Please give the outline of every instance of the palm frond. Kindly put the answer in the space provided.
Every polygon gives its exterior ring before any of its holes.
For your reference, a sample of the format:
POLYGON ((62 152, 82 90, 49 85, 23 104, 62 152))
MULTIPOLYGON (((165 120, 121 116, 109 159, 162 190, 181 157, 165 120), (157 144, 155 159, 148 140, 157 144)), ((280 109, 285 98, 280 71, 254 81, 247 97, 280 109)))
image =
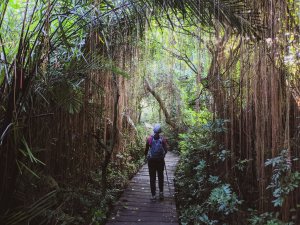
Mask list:
POLYGON ((56 197, 57 191, 55 190, 48 193, 38 200, 32 204, 25 208, 8 213, 2 218, 0 218, 2 223, 8 225, 26 224, 26 222, 38 217, 42 215, 46 212, 46 210, 50 209, 56 205, 57 204, 56 197))
POLYGON ((252 9, 242 0, 178 0, 128 0, 119 5, 115 5, 115 8, 111 9, 114 15, 111 13, 107 13, 106 16, 111 16, 110 25, 121 23, 127 25, 126 28, 136 26, 136 20, 143 21, 147 20, 150 17, 154 18, 159 23, 160 18, 165 17, 172 26, 174 22, 172 18, 175 16, 179 21, 179 14, 182 19, 188 19, 204 26, 214 26, 214 20, 219 21, 222 25, 226 25, 236 29, 240 33, 244 35, 254 36, 259 38, 262 27, 260 21, 259 14, 252 9))
POLYGON ((226 24, 237 29, 241 33, 250 35, 254 35, 258 37, 261 30, 261 26, 258 13, 253 11, 244 1, 240 0, 188 0, 184 1, 178 0, 171 0, 167 1, 161 0, 146 0, 147 3, 155 5, 157 7, 168 7, 173 13, 179 12, 186 17, 196 17, 201 24, 207 26, 213 26, 213 19, 218 20, 221 24, 225 25, 226 24))

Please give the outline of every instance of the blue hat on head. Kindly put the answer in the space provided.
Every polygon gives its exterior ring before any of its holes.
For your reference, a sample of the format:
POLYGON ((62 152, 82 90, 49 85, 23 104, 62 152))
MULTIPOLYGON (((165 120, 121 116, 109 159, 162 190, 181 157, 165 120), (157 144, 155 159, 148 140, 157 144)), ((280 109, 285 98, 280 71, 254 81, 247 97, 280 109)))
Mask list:
POLYGON ((153 129, 154 133, 161 133, 162 132, 161 127, 161 125, 159 124, 155 124, 153 129))

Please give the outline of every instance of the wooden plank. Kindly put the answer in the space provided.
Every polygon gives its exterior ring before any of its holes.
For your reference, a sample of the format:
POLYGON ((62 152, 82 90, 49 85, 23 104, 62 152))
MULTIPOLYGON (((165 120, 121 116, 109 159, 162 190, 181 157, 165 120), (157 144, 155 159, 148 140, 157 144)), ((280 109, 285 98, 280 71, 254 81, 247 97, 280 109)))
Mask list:
MULTIPOLYGON (((123 197, 120 199, 123 204, 126 205, 135 205, 137 203, 144 205, 152 205, 153 207, 157 207, 150 203, 149 201, 151 200, 145 199, 140 199, 142 198, 138 199, 134 198, 123 197)), ((174 203, 173 198, 165 198, 162 205, 174 205, 174 203)), ((158 207, 160 206, 158 205, 157 205, 158 207)), ((159 201, 158 199, 157 201, 159 201)))
POLYGON ((127 210, 129 212, 136 211, 140 211, 155 212, 153 213, 157 212, 166 213, 168 212, 177 214, 176 213, 176 207, 175 205, 171 207, 164 208, 158 207, 154 207, 147 205, 149 206, 125 206, 119 205, 115 207, 114 210, 113 214, 114 214, 118 211, 127 210))
POLYGON ((178 225, 178 222, 177 221, 171 222, 143 222, 145 221, 137 222, 126 222, 122 221, 122 222, 115 221, 111 221, 106 224, 107 225, 178 225))
POLYGON ((154 217, 156 216, 151 216, 151 212, 148 213, 147 216, 126 215, 125 215, 113 217, 112 216, 111 221, 129 222, 174 222, 178 221, 176 217, 177 216, 165 216, 161 215, 154 217))
MULTIPOLYGON (((178 221, 174 196, 174 174, 178 158, 174 153, 170 152, 166 156, 167 174, 168 172, 169 184, 164 172, 164 193, 165 197, 163 201, 157 200, 152 202, 150 199, 151 194, 149 177, 148 166, 144 165, 141 169, 132 179, 127 188, 122 195, 117 203, 115 203, 114 208, 106 225, 178 225, 178 221), (168 183, 171 190, 169 191, 168 183)), ((158 190, 158 181, 156 186, 158 190)))
POLYGON ((149 216, 149 214, 154 217, 160 217, 158 216, 168 217, 168 216, 172 217, 176 216, 176 211, 170 211, 172 210, 167 211, 153 210, 151 208, 145 209, 138 209, 134 210, 122 209, 114 211, 114 212, 111 217, 112 218, 116 216, 127 215, 144 216, 149 216))
MULTIPOLYGON (((130 192, 124 192, 124 193, 120 199, 127 199, 125 198, 137 199, 141 200, 142 199, 149 201, 150 201, 151 194, 149 193, 151 193, 150 189, 146 190, 144 191, 146 192, 141 192, 137 191, 133 192, 134 191, 130 192)), ((164 196, 165 198, 172 197, 173 197, 174 194, 171 189, 171 193, 168 189, 164 191, 164 196)))
POLYGON ((130 202, 118 202, 115 206, 119 205, 120 206, 127 207, 131 206, 129 207, 135 207, 140 208, 138 207, 145 206, 155 208, 162 208, 162 206, 167 207, 171 207, 175 208, 175 203, 170 201, 164 201, 164 204, 153 204, 150 202, 138 201, 140 202, 136 201, 132 201, 130 202))

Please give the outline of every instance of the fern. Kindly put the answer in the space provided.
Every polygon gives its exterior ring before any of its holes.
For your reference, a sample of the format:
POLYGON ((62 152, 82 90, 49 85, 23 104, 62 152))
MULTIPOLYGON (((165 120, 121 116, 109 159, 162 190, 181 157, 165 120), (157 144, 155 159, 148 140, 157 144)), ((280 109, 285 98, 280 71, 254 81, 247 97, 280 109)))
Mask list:
MULTIPOLYGON (((271 166, 272 164, 273 170, 273 174, 271 178, 271 183, 268 185, 267 189, 272 189, 273 191, 273 197, 275 198, 272 202, 275 207, 279 206, 283 206, 282 205, 286 196, 297 188, 299 187, 300 179, 300 174, 298 171, 294 172, 292 172, 292 162, 288 154, 288 150, 282 150, 279 156, 269 159, 265 162, 265 166, 271 166)), ((293 161, 297 160, 298 159, 293 159, 293 161)))
POLYGON ((209 204, 214 207, 216 207, 218 212, 225 213, 223 214, 228 215, 238 210, 237 206, 241 204, 243 202, 239 200, 238 201, 237 195, 234 193, 232 191, 229 184, 224 184, 219 187, 213 189, 208 200, 208 204, 209 204))

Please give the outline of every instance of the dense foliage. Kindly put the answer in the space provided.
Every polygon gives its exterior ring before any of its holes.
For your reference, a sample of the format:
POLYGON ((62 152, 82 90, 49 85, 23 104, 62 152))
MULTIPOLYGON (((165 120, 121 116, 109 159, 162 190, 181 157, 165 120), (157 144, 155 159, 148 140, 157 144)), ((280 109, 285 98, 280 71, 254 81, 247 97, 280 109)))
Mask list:
POLYGON ((182 158, 177 173, 176 186, 178 190, 177 200, 180 202, 181 220, 182 224, 215 224, 233 222, 233 218, 241 224, 241 220, 238 220, 238 215, 236 215, 242 202, 234 191, 230 183, 230 179, 226 179, 227 174, 217 169, 225 166, 225 161, 230 155, 229 151, 222 146, 218 146, 212 138, 219 133, 224 132, 224 123, 220 121, 206 123, 202 125, 196 124, 189 130, 188 134, 181 135, 180 147, 182 158))
POLYGON ((179 213, 182 224, 299 224, 300 147, 300 64, 299 1, 213 0, 113 0, 2 0, 0 4, 0 221, 9 224, 103 224, 111 206, 128 180, 142 163, 145 136, 149 134, 153 123, 160 122, 171 147, 179 152, 181 159, 177 172, 176 184, 179 213))
MULTIPOLYGON (((224 168, 226 167, 226 161, 230 159, 230 151, 214 141, 214 137, 226 132, 223 120, 212 121, 208 119, 208 122, 195 124, 191 126, 187 133, 180 136, 180 143, 181 161, 178 167, 176 177, 177 199, 182 224, 250 224, 254 225, 271 224, 295 224, 296 216, 291 217, 291 221, 287 223, 280 220, 278 213, 270 212, 266 212, 261 214, 257 211, 255 202, 244 200, 237 178, 230 176, 224 168)), ((274 197, 273 204, 275 207, 282 206, 285 197, 291 192, 299 187, 299 172, 291 172, 291 162, 288 162, 287 152, 285 149, 279 156, 266 161, 265 166, 273 165, 274 169, 271 182, 267 189, 271 189, 274 197)), ((231 170, 236 170, 243 173, 247 164, 246 160, 239 161, 232 166, 231 170)), ((254 195, 255 193, 248 193, 254 195)))

